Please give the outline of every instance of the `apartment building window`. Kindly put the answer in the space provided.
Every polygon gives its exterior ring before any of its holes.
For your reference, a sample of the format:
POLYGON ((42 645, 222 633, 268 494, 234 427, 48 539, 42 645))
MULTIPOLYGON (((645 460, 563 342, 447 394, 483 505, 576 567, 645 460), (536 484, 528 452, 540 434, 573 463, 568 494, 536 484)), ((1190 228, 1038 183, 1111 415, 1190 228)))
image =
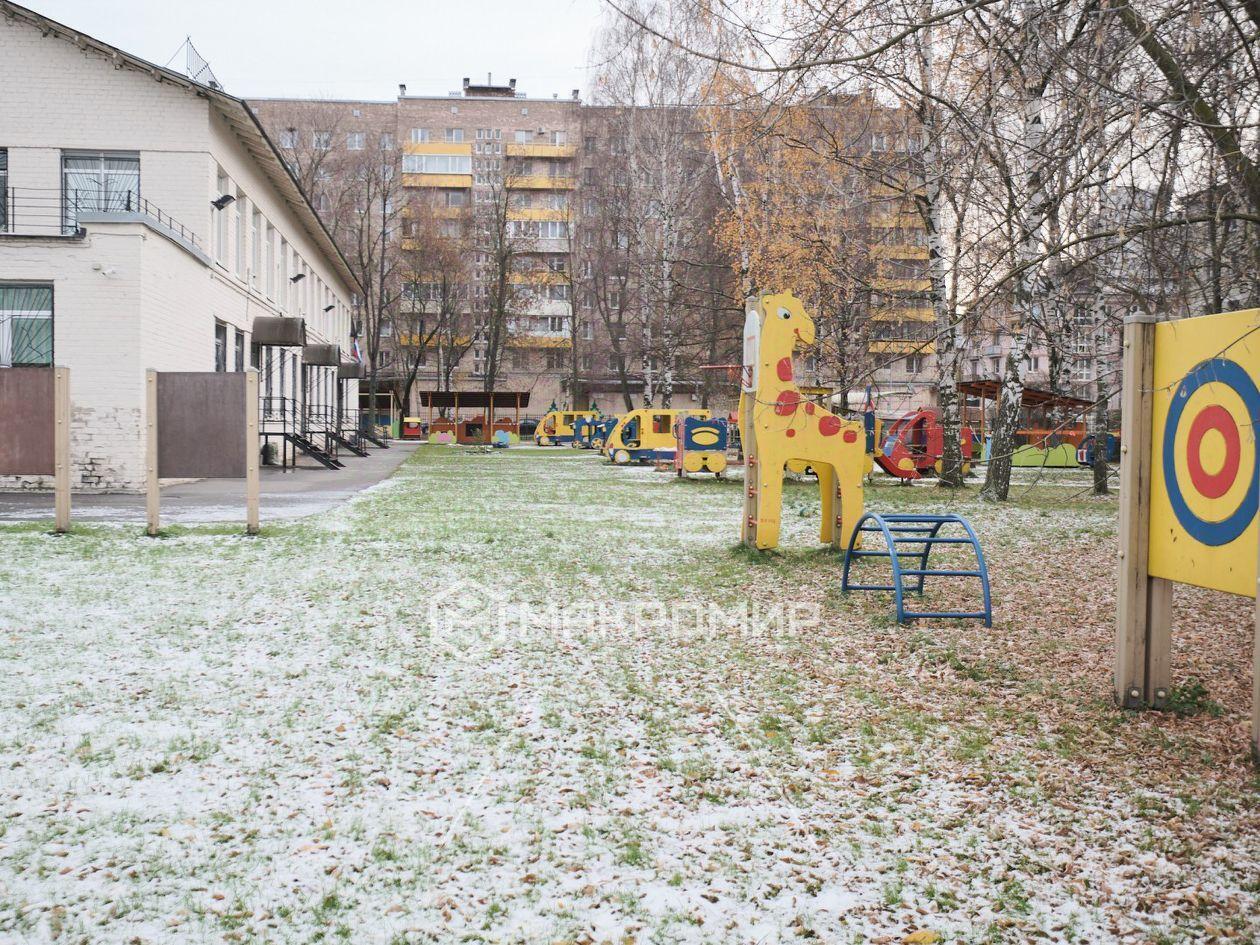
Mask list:
POLYGON ((550 285, 548 288, 548 296, 551 301, 568 301, 570 296, 568 284, 560 284, 558 285, 550 285))
POLYGON ((563 274, 567 271, 567 261, 565 256, 549 256, 547 259, 547 266, 550 271, 563 274))
POLYGON ((528 369, 529 363, 529 353, 528 349, 518 348, 514 348, 510 350, 512 368, 519 371, 528 369))
POLYGON ((234 370, 242 373, 245 369, 245 333, 238 328, 235 332, 234 347, 234 370))
POLYGON ((243 280, 245 276, 245 272, 247 248, 246 225, 247 224, 245 198, 239 188, 236 192, 236 200, 233 205, 235 229, 235 270, 237 277, 243 280))
POLYGON ((72 232, 78 227, 78 212, 109 212, 128 211, 137 208, 140 191, 140 158, 137 152, 92 152, 66 151, 62 156, 63 192, 64 210, 63 219, 66 232, 72 232))
POLYGON ((871 151, 876 153, 881 152, 886 152, 888 149, 888 135, 880 133, 872 133, 871 138, 871 151))
POLYGON ((554 239, 567 238, 569 234, 569 224, 565 221, 539 221, 539 225, 538 234, 540 238, 549 238, 554 239))
POLYGON ((557 130, 550 133, 550 139, 552 144, 562 146, 567 144, 567 132, 563 130, 557 130))
POLYGON ((614 311, 621 309, 621 294, 620 290, 609 290, 607 296, 609 308, 614 311))
POLYGON ((426 128, 412 128, 410 131, 410 139, 411 143, 428 143, 430 140, 430 131, 426 128))
POLYGON ((563 333, 566 329, 567 319, 563 316, 548 316, 546 319, 546 326, 548 331, 554 333, 563 333))
POLYGON ((581 367, 582 371, 589 373, 594 370, 594 356, 588 352, 581 355, 581 367))
POLYGON ((615 353, 609 355, 609 368, 611 372, 620 373, 623 369, 623 357, 615 353))
POLYGON ((392 151, 395 147, 395 142, 393 133, 387 132, 382 132, 379 137, 379 149, 382 151, 392 151))
POLYGON ((592 322, 588 320, 582 322, 581 329, 581 336, 583 340, 590 341, 594 339, 594 327, 592 322))
POLYGON ((517 129, 514 134, 514 141, 518 144, 527 144, 532 143, 534 136, 534 132, 530 129, 517 129))
POLYGON ((564 350, 549 349, 546 353, 546 365, 548 370, 553 371, 565 369, 566 353, 564 350))
POLYGON ((595 184, 595 169, 592 167, 585 167, 583 170, 583 184, 587 186, 591 186, 595 184))
POLYGON ((924 356, 920 354, 913 354, 905 357, 904 361, 904 365, 906 373, 912 375, 916 375, 922 372, 924 368, 924 356))
POLYGON ((265 271, 266 275, 265 294, 270 299, 274 299, 276 286, 275 229, 268 223, 266 227, 265 262, 265 271))
POLYGON ((280 132, 278 144, 281 148, 290 149, 294 149, 298 147, 299 143, 299 132, 294 128, 287 128, 280 132))
POLYGON ((346 144, 347 150, 363 150, 365 145, 366 135, 362 132, 351 132, 347 134, 346 144))
POLYGON ((279 270, 278 283, 279 295, 278 300, 281 310, 287 310, 289 306, 291 284, 289 280, 290 271, 289 266, 289 249, 286 239, 281 236, 279 254, 279 270))
MULTIPOLYGON (((212 223, 215 248, 215 257, 221 265, 226 266, 228 236, 227 209, 214 209, 212 223)), ((217 194, 222 195, 228 193, 229 183, 226 173, 220 169, 217 174, 216 187, 217 194)))
POLYGON ((468 202, 468 193, 463 190, 449 190, 444 192, 444 205, 448 208, 459 208, 467 206, 468 202))
POLYGON ((0 285, 0 368, 19 366, 51 366, 53 362, 53 301, 51 285, 0 285))
POLYGON ((471 155, 440 155, 408 154, 403 156, 403 172, 408 173, 431 174, 471 174, 471 155))
POLYGON ((315 131, 312 135, 312 145, 315 150, 329 150, 332 148, 333 134, 331 131, 315 131))
POLYGON ((256 205, 252 207, 250 234, 250 245, 251 249, 249 282, 252 287, 256 289, 260 286, 260 274, 262 267, 262 248, 261 237, 264 225, 261 212, 256 205))
POLYGON ((444 132, 444 140, 449 143, 462 143, 464 140, 464 130, 461 128, 446 128, 444 132))
POLYGON ((215 364, 214 371, 219 372, 227 372, 228 329, 227 325, 221 322, 215 322, 214 350, 215 364))
POLYGON ((584 137, 584 149, 588 151, 593 151, 596 146, 596 137, 588 135, 584 137))

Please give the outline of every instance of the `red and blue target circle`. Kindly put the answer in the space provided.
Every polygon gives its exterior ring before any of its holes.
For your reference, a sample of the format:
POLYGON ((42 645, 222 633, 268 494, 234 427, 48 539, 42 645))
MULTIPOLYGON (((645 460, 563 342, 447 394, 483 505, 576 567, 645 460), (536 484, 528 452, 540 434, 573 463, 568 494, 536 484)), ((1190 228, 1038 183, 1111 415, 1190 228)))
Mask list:
POLYGON ((1205 545, 1218 546, 1232 542, 1242 534, 1256 515, 1258 503, 1257 490, 1260 485, 1260 443, 1251 429, 1241 431, 1234 415, 1222 405, 1210 402, 1192 417, 1185 447, 1188 483, 1181 482, 1177 475, 1176 438, 1186 407, 1195 392, 1209 383, 1222 384, 1234 392, 1242 402, 1252 423, 1260 419, 1260 391, 1246 371, 1233 360, 1214 358, 1199 364, 1186 375, 1173 396, 1165 422, 1162 461, 1165 483, 1171 506, 1179 522, 1190 536, 1205 545), (1237 506, 1220 520, 1210 521, 1201 517, 1190 508, 1182 488, 1188 486, 1196 495, 1217 500, 1233 487, 1241 468, 1244 444, 1256 453, 1249 486, 1241 495, 1237 506), (1224 442, 1224 461, 1215 472, 1208 472, 1202 464, 1201 449, 1203 439, 1210 431, 1218 434, 1224 442))

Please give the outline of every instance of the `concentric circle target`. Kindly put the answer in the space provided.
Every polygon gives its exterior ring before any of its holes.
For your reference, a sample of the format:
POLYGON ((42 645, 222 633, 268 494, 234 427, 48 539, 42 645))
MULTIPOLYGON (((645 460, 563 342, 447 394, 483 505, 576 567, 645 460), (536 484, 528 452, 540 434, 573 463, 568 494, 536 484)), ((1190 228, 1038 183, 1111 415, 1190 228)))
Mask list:
POLYGON ((1192 538, 1206 545, 1219 546, 1232 542, 1244 532, 1257 513, 1257 489, 1260 484, 1260 451, 1253 427, 1260 416, 1260 390, 1240 364, 1222 357, 1203 361, 1187 374, 1173 394, 1164 429, 1162 465, 1169 502, 1180 524, 1192 538))

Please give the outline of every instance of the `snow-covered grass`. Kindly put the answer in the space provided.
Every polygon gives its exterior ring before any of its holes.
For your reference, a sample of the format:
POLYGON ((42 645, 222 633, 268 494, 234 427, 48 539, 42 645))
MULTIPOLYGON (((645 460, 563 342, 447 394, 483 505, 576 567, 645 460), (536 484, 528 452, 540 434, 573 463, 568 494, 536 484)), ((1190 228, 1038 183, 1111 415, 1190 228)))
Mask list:
MULTIPOLYGON (((1186 590, 1177 593, 1177 674, 1207 681, 1185 699, 1197 715, 1131 715, 1111 707, 1109 674, 1116 505, 1050 479, 1017 485, 1018 505, 995 507, 926 487, 868 489, 869 508, 962 509, 977 525, 994 573, 996 627, 944 622, 895 627, 883 595, 840 596, 838 559, 816 547, 816 492, 805 483, 787 489, 783 553, 757 557, 736 547, 741 484, 606 467, 588 452, 518 450, 485 454, 425 447, 386 484, 319 518, 269 526, 253 541, 220 526, 179 526, 152 540, 130 527, 91 525, 59 539, 32 525, 0 529, 0 941, 184 942, 823 942, 1252 941, 1260 932, 1260 787, 1245 755, 1251 602, 1186 590), (732 619, 697 632, 627 618, 631 604, 711 605, 732 619), (811 606, 821 622, 750 629, 735 623, 737 604, 811 606), (480 600, 510 607, 511 627, 478 622, 475 606, 451 627, 443 615, 480 600), (598 601, 619 605, 606 618, 555 622, 598 601)), ((962 604, 968 595, 954 588, 932 598, 962 604)))

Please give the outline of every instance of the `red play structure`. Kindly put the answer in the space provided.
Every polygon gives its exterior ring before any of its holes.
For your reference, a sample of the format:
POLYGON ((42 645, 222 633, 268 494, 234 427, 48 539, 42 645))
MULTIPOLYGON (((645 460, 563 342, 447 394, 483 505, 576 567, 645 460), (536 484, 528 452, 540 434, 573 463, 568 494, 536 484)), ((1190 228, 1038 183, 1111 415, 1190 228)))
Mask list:
MULTIPOLYGON (((875 454, 874 459, 885 472, 897 478, 915 480, 936 472, 942 455, 942 430, 936 411, 929 409, 920 409, 906 414, 892 424, 875 454)), ((961 448, 964 463, 970 463, 973 451, 972 431, 964 426, 961 431, 961 448)))

